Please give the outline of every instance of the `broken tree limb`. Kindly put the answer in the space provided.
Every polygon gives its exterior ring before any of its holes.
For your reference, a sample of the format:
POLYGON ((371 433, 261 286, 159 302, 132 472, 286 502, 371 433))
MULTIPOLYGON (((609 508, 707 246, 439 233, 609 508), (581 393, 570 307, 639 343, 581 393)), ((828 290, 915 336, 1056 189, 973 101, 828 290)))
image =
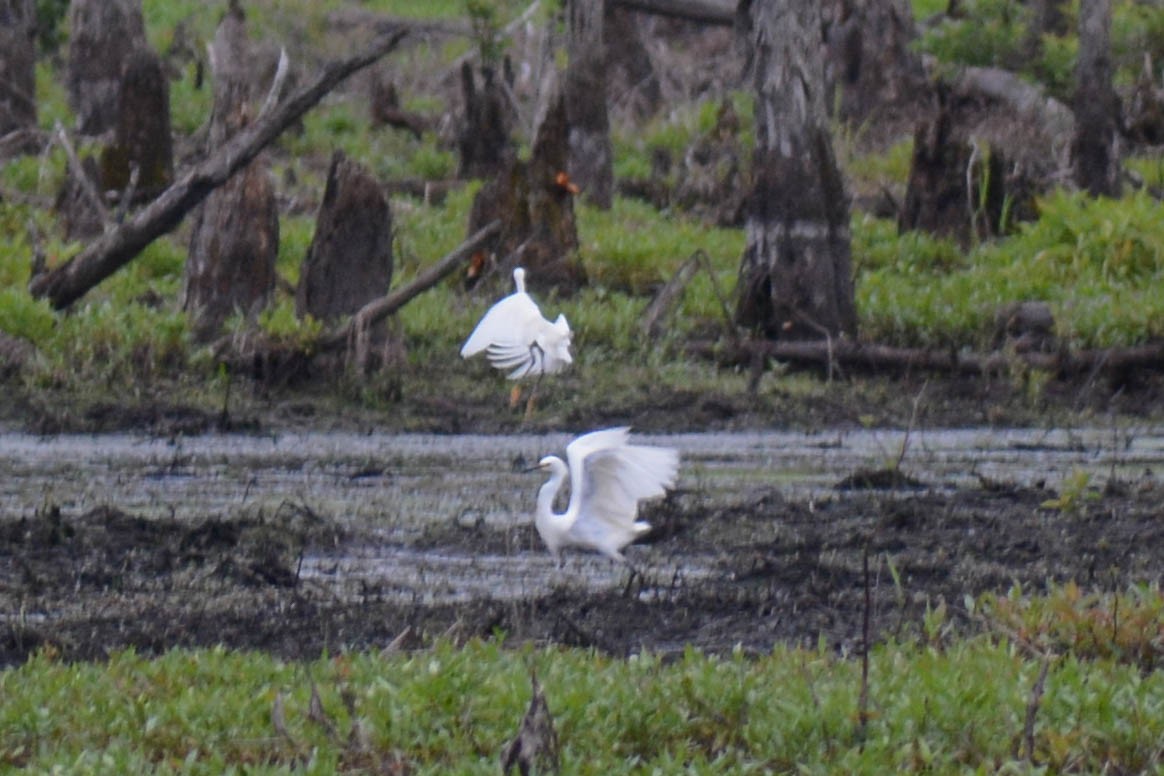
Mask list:
POLYGON ((976 353, 918 348, 905 348, 835 339, 831 343, 823 341, 784 341, 752 340, 736 346, 710 343, 692 343, 689 349, 692 353, 712 358, 721 364, 743 366, 751 364, 757 356, 771 358, 797 367, 823 369, 838 365, 852 371, 877 372, 915 371, 936 372, 974 376, 1005 373, 1018 365, 1051 372, 1063 377, 1101 372, 1115 373, 1133 369, 1164 371, 1164 343, 1058 352, 1004 352, 976 353))
POLYGON ((731 26, 734 22, 736 7, 734 0, 616 0, 616 4, 626 8, 644 13, 671 17, 704 24, 723 26, 731 26))
POLYGON ((454 250, 422 273, 408 285, 399 288, 365 305, 344 325, 335 331, 320 338, 317 346, 320 351, 333 350, 344 346, 363 330, 397 311, 416 296, 434 286, 471 258, 473 254, 501 231, 501 221, 495 220, 480 229, 454 250))
POLYGON ((55 309, 66 308, 92 288, 133 259, 156 238, 172 230, 190 210, 252 160, 271 142, 347 77, 376 61, 394 49, 408 32, 404 29, 398 29, 379 38, 358 54, 326 64, 314 81, 293 93, 266 116, 243 130, 184 175, 130 220, 104 235, 65 263, 31 279, 29 292, 36 298, 47 298, 55 309))

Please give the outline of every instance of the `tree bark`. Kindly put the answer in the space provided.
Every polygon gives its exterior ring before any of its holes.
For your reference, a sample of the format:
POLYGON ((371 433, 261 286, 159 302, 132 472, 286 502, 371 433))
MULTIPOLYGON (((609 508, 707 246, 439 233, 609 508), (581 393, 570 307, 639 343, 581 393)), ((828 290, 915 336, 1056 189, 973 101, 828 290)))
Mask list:
MULTIPOLYGON (((274 188, 265 159, 260 155, 226 184, 212 192, 196 213, 185 270, 183 307, 191 317, 194 336, 204 341, 215 336, 223 323, 237 311, 252 319, 265 306, 275 289, 275 264, 278 248, 278 215, 274 188)), ((210 50, 214 82, 214 106, 208 137, 212 149, 228 141, 252 121, 250 74, 253 66, 243 13, 234 4, 219 25, 210 50)))
POLYGON ((458 177, 471 178, 488 178, 497 174, 513 154, 513 144, 510 134, 513 119, 503 86, 493 68, 487 65, 481 68, 482 83, 478 90, 472 65, 466 61, 461 67, 462 92, 465 105, 464 119, 458 137, 459 160, 458 177))
POLYGON ((94 286, 132 260, 153 240, 176 227, 186 213, 253 159, 271 142, 348 76, 373 63, 394 49, 407 32, 402 29, 379 38, 363 51, 349 58, 328 63, 311 83, 295 92, 266 115, 210 154, 205 160, 186 173, 149 205, 123 224, 87 246, 83 251, 53 270, 34 276, 30 282, 30 293, 36 298, 47 298, 56 310, 68 307, 94 286))
POLYGON ((393 268, 391 211, 385 191, 370 171, 337 151, 332 158, 324 194, 317 216, 314 236, 302 266, 296 299, 296 314, 301 317, 309 315, 326 322, 356 312, 364 305, 386 293, 391 284, 393 268))
POLYGON ((77 131, 86 135, 98 135, 116 126, 122 70, 126 60, 137 48, 147 46, 140 0, 72 0, 70 11, 70 40, 67 71, 67 82, 69 102, 77 118, 77 131))
POLYGON ((22 129, 35 127, 37 118, 35 94, 35 74, 36 52, 35 36, 36 26, 35 3, 31 0, 0 0, 0 136, 22 129))
POLYGON ((828 6, 826 79, 831 89, 839 91, 839 115, 847 121, 860 122, 871 118, 882 119, 899 111, 926 93, 926 79, 920 58, 912 48, 916 38, 912 9, 908 0, 832 0, 828 6))
POLYGON ((564 82, 564 89, 569 142, 568 174, 587 201, 603 209, 611 207, 613 192, 613 159, 607 101, 606 53, 603 34, 605 0, 568 0, 568 61, 564 82))
POLYGON ((609 104, 623 106, 641 120, 657 113, 662 101, 662 89, 648 51, 639 33, 640 15, 611 2, 606 8, 604 37, 608 54, 608 85, 611 97, 609 104))
POLYGON ((558 287, 564 290, 572 290, 584 282, 584 272, 576 256, 578 240, 573 198, 577 190, 565 173, 568 154, 566 111, 561 90, 555 87, 550 89, 547 104, 536 129, 530 160, 526 162, 513 158, 506 168, 480 190, 474 200, 469 221, 469 232, 475 232, 494 220, 501 222, 500 235, 490 251, 493 259, 481 259, 480 263, 499 270, 506 283, 512 269, 519 264, 528 269, 527 284, 532 288, 558 287))
POLYGON ((699 23, 720 26, 732 26, 735 20, 736 0, 614 0, 618 5, 641 12, 671 17, 699 23))
POLYGON ((1073 107, 1076 119, 1076 129, 1073 143, 1074 175, 1076 184, 1093 195, 1120 196, 1120 157, 1116 128, 1117 102, 1112 83, 1112 68, 1110 46, 1111 0, 1081 0, 1079 15, 1079 51, 1075 70, 1076 84, 1073 107))
POLYGON ((849 200, 833 152, 826 110, 819 7, 814 0, 795 0, 780 3, 742 0, 740 26, 749 43, 756 108, 753 186, 749 200, 745 226, 747 245, 741 262, 736 315, 741 324, 759 329, 772 339, 815 339, 823 336, 856 335, 856 317, 850 255, 849 200))
POLYGON ((173 181, 173 159, 168 82, 160 58, 148 48, 139 48, 127 58, 121 80, 114 143, 103 150, 101 161, 101 184, 104 191, 116 190, 125 193, 132 187, 134 201, 148 201, 165 189, 173 181))

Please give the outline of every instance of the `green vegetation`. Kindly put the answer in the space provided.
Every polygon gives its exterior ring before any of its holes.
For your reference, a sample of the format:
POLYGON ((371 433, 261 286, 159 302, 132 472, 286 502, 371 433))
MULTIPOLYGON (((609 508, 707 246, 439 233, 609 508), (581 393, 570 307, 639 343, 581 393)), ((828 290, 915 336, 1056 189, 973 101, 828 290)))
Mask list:
POLYGON ((390 763, 409 773, 497 773, 499 752, 516 731, 530 699, 529 671, 535 669, 554 719, 565 773, 914 772, 1153 771, 1164 756, 1164 673, 1151 667, 1162 657, 1158 641, 1162 602, 1159 589, 1139 588, 1117 596, 1085 596, 1072 585, 1032 604, 1020 592, 970 603, 988 634, 951 642, 942 606, 934 610, 922 640, 880 645, 871 653, 867 707, 861 707, 861 661, 828 650, 777 647, 771 654, 710 656, 691 650, 674 660, 646 653, 619 661, 576 648, 504 649, 498 640, 455 646, 444 642, 414 653, 343 653, 300 665, 253 653, 174 650, 152 660, 126 651, 101 664, 62 664, 49 650, 0 677, 0 767, 28 767, 35 771, 201 773, 356 772, 390 763), (323 713, 311 713, 313 685, 323 713))
MULTIPOLYGON (((853 222, 853 257, 862 337, 894 344, 984 347, 990 343, 997 306, 1013 300, 1043 300, 1052 306, 1060 336, 1074 347, 1139 343, 1164 334, 1164 300, 1158 292, 1164 270, 1164 237, 1153 198, 1135 191, 1116 202, 1054 192, 1039 203, 1040 220, 1018 226, 1011 236, 966 249, 919 233, 898 234, 894 224, 855 212, 853 222)), ((53 216, 32 203, 51 199, 64 175, 64 154, 55 146, 47 156, 12 159, 0 170, 0 186, 27 196, 0 200, 0 281, 0 331, 30 340, 40 352, 26 380, 31 386, 128 386, 141 376, 161 376, 181 364, 195 384, 214 379, 217 369, 203 353, 191 351, 178 303, 186 236, 180 229, 88 295, 66 319, 23 292, 32 257, 28 225, 33 223, 49 265, 76 253, 80 246, 61 244, 53 216)), ((742 230, 711 228, 679 212, 661 212, 641 202, 619 198, 610 212, 579 207, 580 255, 592 285, 574 298, 553 301, 574 322, 583 359, 620 359, 655 351, 638 335, 637 320, 650 295, 692 253, 703 250, 714 270, 716 283, 701 271, 684 294, 667 342, 678 344, 686 335, 722 331, 723 307, 716 285, 730 305, 743 243, 742 230)), ((289 132, 271 152, 272 169, 290 198, 311 202, 320 196, 330 152, 340 149, 385 178, 443 179, 453 172, 456 158, 429 133, 419 140, 404 132, 372 129, 359 99, 331 99, 305 117, 301 131, 289 132)), ((1008 62, 1022 42, 1028 10, 1000 0, 968 2, 964 19, 942 21, 922 40, 922 48, 951 64, 1008 62)), ((463 239, 473 187, 432 206, 405 198, 396 199, 396 284, 404 283, 463 239)), ((713 128, 720 103, 706 101, 676 107, 642 127, 615 127, 616 172, 623 177, 649 178, 654 152, 680 158, 690 143, 713 128)), ((420 367, 438 354, 450 353, 489 300, 466 296, 450 282, 412 302, 398 316, 410 361, 420 367)), ((906 139, 879 153, 859 153, 861 129, 838 129, 838 144, 853 189, 869 191, 904 182, 912 145, 906 139)), ((182 43, 199 55, 217 20, 200 2, 144 3, 149 37, 163 52, 182 43)), ((256 4, 247 11, 253 37, 319 39, 327 15, 344 5, 336 0, 324 3, 256 4)), ((195 86, 192 59, 172 84, 175 131, 189 134, 204 123, 210 109, 210 88, 195 86)), ((294 286, 313 228, 313 215, 301 209, 282 218, 278 269, 286 287, 294 286)), ((1151 50, 1164 35, 1137 4, 1118 3, 1114 37, 1128 50, 1151 50)), ((59 74, 45 57, 37 74, 41 125, 71 124, 59 74)), ((294 322, 289 297, 282 296, 260 324, 279 340, 309 345, 321 326, 294 322)), ((469 8, 483 46, 502 45, 490 36, 525 6, 520 3, 473 2, 469 8)), ((1054 89, 1069 75, 1071 36, 1044 45, 1043 60, 1028 72, 1054 89)), ((430 68, 452 53, 451 44, 417 44, 406 68, 430 68)), ((750 98, 743 92, 728 97, 741 121, 741 148, 751 147, 750 98)), ((1159 157, 1129 160, 1128 166, 1152 186, 1163 180, 1159 157)), ((463 0, 425 8, 428 16, 465 19, 463 0)), ((59 3, 41 2, 41 13, 67 33, 67 20, 59 3)), ((383 0, 361 6, 372 12, 407 13, 411 5, 383 0)), ((403 96, 436 111, 431 94, 403 96)), ((942 9, 918 2, 919 15, 942 9)), ((464 38, 453 47, 464 52, 473 42, 464 38)))

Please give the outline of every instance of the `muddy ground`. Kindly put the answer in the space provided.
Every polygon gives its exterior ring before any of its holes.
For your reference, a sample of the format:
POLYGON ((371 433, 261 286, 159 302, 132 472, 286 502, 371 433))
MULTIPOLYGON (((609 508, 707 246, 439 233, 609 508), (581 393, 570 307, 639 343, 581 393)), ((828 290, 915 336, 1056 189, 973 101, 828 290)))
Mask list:
MULTIPOLYGON (((790 500, 775 486, 715 501, 687 492, 648 507, 645 517, 657 527, 630 555, 643 573, 638 578, 611 564, 609 587, 594 593, 562 584, 515 599, 428 604, 369 582, 355 598, 343 598, 301 573, 304 554, 316 548, 362 547, 376 538, 317 514, 293 514, 294 526, 246 514, 197 520, 145 519, 110 505, 73 514, 48 504, 34 514, 0 515, 0 664, 15 664, 47 645, 69 658, 96 658, 129 646, 150 654, 177 646, 229 645, 297 658, 348 649, 421 646, 437 638, 463 639, 504 633, 506 638, 592 647, 620 656, 643 648, 671 652, 690 644, 710 651, 770 649, 774 643, 826 644, 845 652, 860 647, 866 594, 863 560, 868 556, 872 630, 875 638, 918 633, 925 610, 947 603, 949 628, 962 632, 980 628, 965 612, 965 597, 1021 585, 1029 592, 1072 579, 1090 589, 1121 590, 1136 582, 1164 583, 1164 487, 1157 472, 1092 484, 1075 495, 1052 492, 1049 486, 990 480, 952 490, 890 480, 839 483, 863 489, 790 500), (706 575, 683 575, 683 558, 697 558, 706 575), (662 557, 678 564, 679 572, 660 573, 652 559, 662 557), (1046 504, 1059 496, 1061 510, 1046 504)), ((454 523, 425 532, 421 549, 435 553, 542 552, 531 526, 506 529, 454 523)), ((851 416, 872 408, 838 401, 835 423, 852 426, 851 416)), ((961 416, 971 423, 974 417, 966 401, 961 416)))

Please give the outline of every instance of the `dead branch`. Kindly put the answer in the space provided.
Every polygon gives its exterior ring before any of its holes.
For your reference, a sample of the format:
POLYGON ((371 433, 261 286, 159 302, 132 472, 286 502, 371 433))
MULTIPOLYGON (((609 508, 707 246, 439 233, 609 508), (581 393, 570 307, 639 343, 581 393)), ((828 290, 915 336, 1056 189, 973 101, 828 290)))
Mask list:
POLYGON ((416 296, 435 285, 467 261, 484 244, 501 231, 501 221, 493 221, 476 232, 463 243, 431 267, 423 272, 411 283, 365 305, 343 327, 320 338, 318 346, 321 351, 333 350, 344 346, 360 331, 397 311, 416 296))
POLYGON ((667 16, 709 25, 730 26, 734 23, 736 4, 733 0, 616 0, 617 4, 631 10, 657 15, 667 16))
POLYGON ((952 350, 936 350, 920 348, 905 348, 869 343, 857 343, 847 340, 780 341, 750 340, 737 345, 696 342, 689 346, 689 352, 714 359, 722 365, 747 366, 757 357, 766 357, 783 362, 794 368, 823 369, 834 363, 853 370, 869 372, 901 371, 934 372, 974 376, 1005 373, 1017 366, 1049 371, 1064 377, 1095 372, 1115 373, 1132 369, 1164 371, 1164 342, 1135 346, 1051 352, 1011 352, 969 353, 952 350))
POLYGON ((54 133, 57 142, 65 152, 70 170, 79 187, 90 204, 96 211, 104 229, 108 230, 112 221, 106 202, 87 173, 66 131, 59 120, 55 122, 54 133))
POLYGON ((402 27, 380 37, 363 51, 348 58, 327 63, 313 82, 296 91, 274 108, 271 112, 240 132, 168 188, 156 199, 125 223, 107 233, 65 263, 32 279, 28 288, 34 297, 47 298, 56 310, 66 308, 96 285, 133 259, 156 238, 172 230, 190 210, 252 160, 270 143, 346 78, 392 51, 409 32, 402 27))

